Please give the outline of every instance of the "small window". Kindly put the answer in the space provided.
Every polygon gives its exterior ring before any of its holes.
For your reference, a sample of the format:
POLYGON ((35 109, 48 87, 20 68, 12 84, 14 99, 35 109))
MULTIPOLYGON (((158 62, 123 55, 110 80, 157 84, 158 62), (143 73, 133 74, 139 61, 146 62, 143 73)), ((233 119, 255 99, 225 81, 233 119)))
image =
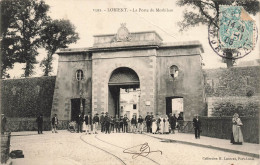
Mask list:
POLYGON ((177 66, 173 65, 170 67, 170 75, 173 79, 174 78, 178 77, 178 74, 179 70, 177 66))
POLYGON ((135 104, 133 104, 133 109, 137 109, 137 105, 135 104))
POLYGON ((78 81, 83 80, 84 77, 83 72, 82 70, 77 70, 76 73, 76 78, 78 81))

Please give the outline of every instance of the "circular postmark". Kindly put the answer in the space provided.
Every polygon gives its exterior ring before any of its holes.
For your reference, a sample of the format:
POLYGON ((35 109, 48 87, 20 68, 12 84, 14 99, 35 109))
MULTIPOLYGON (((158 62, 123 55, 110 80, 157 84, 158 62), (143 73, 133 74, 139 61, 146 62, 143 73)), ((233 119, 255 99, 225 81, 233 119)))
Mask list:
MULTIPOLYGON (((215 53, 220 56, 224 58, 230 58, 234 60, 237 59, 241 58, 249 54, 253 49, 258 39, 258 30, 256 25, 254 21, 245 21, 238 19, 236 19, 238 15, 233 13, 230 15, 234 14, 235 19, 233 18, 233 19, 228 16, 221 16, 220 20, 214 19, 214 22, 218 22, 218 23, 217 27, 215 24, 211 23, 208 27, 208 40, 209 44, 215 53), (228 54, 228 51, 229 52, 233 53, 232 54, 231 58, 228 54)), ((227 11, 222 11, 225 12, 227 11)))

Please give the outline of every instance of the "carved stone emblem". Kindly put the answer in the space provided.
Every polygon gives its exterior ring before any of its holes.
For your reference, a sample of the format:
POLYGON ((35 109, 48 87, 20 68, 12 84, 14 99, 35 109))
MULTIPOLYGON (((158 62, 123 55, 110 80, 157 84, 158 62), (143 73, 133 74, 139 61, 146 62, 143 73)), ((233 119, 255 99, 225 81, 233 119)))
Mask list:
POLYGON ((124 23, 122 23, 120 28, 118 30, 116 36, 116 40, 117 42, 130 41, 131 40, 129 31, 126 27, 126 24, 124 23))

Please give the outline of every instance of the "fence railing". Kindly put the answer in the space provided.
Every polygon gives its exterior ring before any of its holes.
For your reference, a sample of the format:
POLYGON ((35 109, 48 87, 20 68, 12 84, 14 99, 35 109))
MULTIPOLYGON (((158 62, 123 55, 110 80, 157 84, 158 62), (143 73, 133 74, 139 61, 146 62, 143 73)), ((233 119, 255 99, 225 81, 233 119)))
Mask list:
MULTIPOLYGON (((202 133, 200 133, 204 136, 219 138, 224 139, 230 139, 232 131, 232 117, 201 117, 202 129, 202 133)), ((241 128, 243 135, 244 140, 245 142, 254 143, 258 143, 259 145, 259 118, 255 117, 242 117, 240 118, 243 124, 241 128)))

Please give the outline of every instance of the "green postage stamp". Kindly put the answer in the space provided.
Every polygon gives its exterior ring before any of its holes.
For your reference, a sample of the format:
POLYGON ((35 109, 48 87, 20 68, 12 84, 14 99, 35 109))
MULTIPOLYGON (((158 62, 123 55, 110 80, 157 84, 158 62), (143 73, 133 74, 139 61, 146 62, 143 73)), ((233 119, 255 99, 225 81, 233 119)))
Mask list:
POLYGON ((241 6, 220 6, 219 28, 219 38, 220 44, 222 48, 231 49, 236 49, 245 48, 251 50, 254 48, 254 30, 255 26, 254 22, 246 12, 241 6))

